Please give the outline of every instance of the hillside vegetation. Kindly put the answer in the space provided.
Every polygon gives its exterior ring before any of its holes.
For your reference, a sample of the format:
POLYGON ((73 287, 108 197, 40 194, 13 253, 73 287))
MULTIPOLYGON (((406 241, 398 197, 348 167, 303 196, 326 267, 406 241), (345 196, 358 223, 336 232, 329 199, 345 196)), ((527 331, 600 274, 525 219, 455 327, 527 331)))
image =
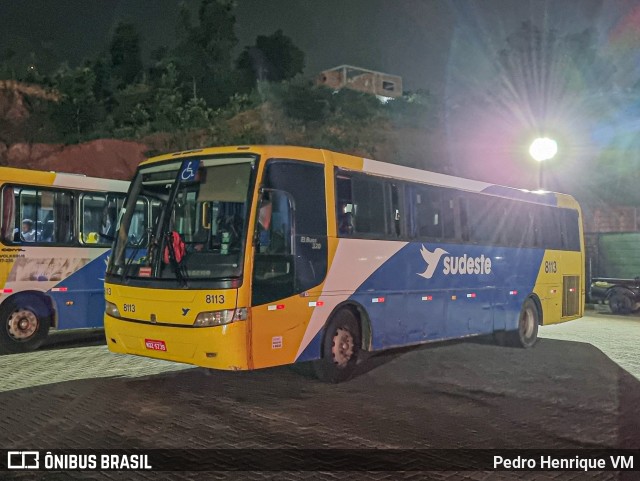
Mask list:
MULTIPOLYGON (((107 49, 77 65, 62 64, 45 70, 47 52, 23 52, 8 48, 0 53, 0 163, 15 165, 23 157, 33 167, 33 152, 54 152, 59 146, 79 144, 103 138, 130 141, 136 160, 141 146, 146 155, 203 146, 246 144, 291 144, 325 148, 415 167, 532 189, 538 187, 538 164, 527 154, 528 145, 536 135, 553 135, 559 140, 559 155, 545 167, 545 188, 572 193, 584 201, 640 204, 640 157, 637 153, 636 117, 640 83, 634 76, 621 76, 629 57, 598 48, 596 31, 558 32, 526 23, 505 38, 502 48, 481 56, 452 48, 446 98, 424 88, 385 103, 370 95, 344 89, 337 92, 317 86, 303 74, 306 56, 282 30, 259 36, 237 56, 233 0, 202 0, 195 16, 185 6, 177 19, 173 44, 160 47, 143 59, 140 37, 134 24, 121 22, 113 30, 107 49)), ((86 156, 87 171, 105 172, 88 166, 109 156, 86 156)), ((101 142, 99 148, 124 144, 101 142)))

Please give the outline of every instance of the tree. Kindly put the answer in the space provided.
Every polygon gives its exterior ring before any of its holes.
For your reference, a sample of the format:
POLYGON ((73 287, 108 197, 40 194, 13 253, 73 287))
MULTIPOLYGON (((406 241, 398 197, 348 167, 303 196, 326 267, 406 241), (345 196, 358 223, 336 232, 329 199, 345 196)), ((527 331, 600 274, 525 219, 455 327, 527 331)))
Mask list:
POLYGON ((183 104, 183 97, 178 86, 178 75, 174 64, 169 63, 160 74, 160 79, 155 89, 155 95, 153 105, 153 110, 155 117, 153 123, 155 131, 170 131, 174 130, 180 126, 180 114, 183 104))
POLYGON ((110 105, 112 99, 113 91, 111 70, 108 58, 107 60, 103 55, 93 60, 85 62, 85 66, 91 69, 95 77, 94 87, 93 89, 95 98, 99 101, 103 101, 110 105))
POLYGON ((208 108, 205 101, 201 98, 190 98, 184 106, 184 107, 178 110, 182 128, 187 129, 197 129, 207 127, 209 123, 212 113, 211 109, 208 108))
POLYGON ((181 10, 178 32, 178 44, 173 53, 184 89, 184 93, 196 97, 203 97, 208 105, 218 107, 225 104, 235 90, 232 73, 231 53, 237 42, 234 31, 235 19, 233 12, 233 2, 229 0, 202 0, 198 12, 198 24, 193 23, 187 7, 184 3, 181 10))
POLYGON ((54 75, 54 85, 61 95, 61 100, 53 106, 52 119, 61 135, 69 139, 78 140, 80 136, 94 128, 100 117, 99 106, 94 94, 95 75, 89 67, 80 67, 72 69, 64 64, 54 75))
POLYGON ((615 68, 611 61, 597 53, 595 32, 589 29, 576 33, 561 35, 554 29, 542 29, 528 21, 521 23, 521 27, 506 38, 506 46, 499 53, 497 61, 499 83, 492 87, 489 97, 494 103, 505 107, 516 106, 532 126, 543 127, 560 112, 571 115, 578 114, 577 108, 598 111, 601 106, 583 101, 584 97, 595 99, 597 93, 608 92, 612 87, 615 68))
POLYGON ((117 88, 122 88, 135 82, 142 73, 143 67, 141 56, 140 37, 134 24, 125 22, 120 22, 116 27, 110 43, 109 49, 111 68, 112 74, 117 83, 117 88))
POLYGON ((34 38, 17 36, 10 39, 7 45, 2 47, 0 51, 0 78, 5 79, 13 79, 30 83, 44 83, 48 80, 46 77, 59 66, 59 58, 54 49, 51 41, 46 40, 36 41, 34 38))
POLYGON ((237 61, 237 68, 246 74, 255 85, 255 80, 276 82, 290 79, 304 70, 304 54, 293 42, 291 38, 283 34, 281 29, 268 36, 257 36, 255 45, 244 49, 237 61))
POLYGON ((5 79, 16 79, 16 67, 17 51, 10 47, 2 49, 4 50, 0 54, 0 78, 5 79))
POLYGON ((310 82, 300 81, 292 81, 277 85, 276 94, 280 99, 284 112, 288 117, 306 122, 320 121, 326 119, 330 111, 332 94, 329 89, 314 87, 310 82))
POLYGON ((139 133, 140 131, 148 129, 148 123, 151 117, 150 111, 152 110, 151 105, 153 97, 153 91, 149 85, 142 83, 137 83, 128 86, 115 92, 113 98, 114 102, 114 106, 111 113, 114 125, 117 130, 116 135, 125 137, 139 133))

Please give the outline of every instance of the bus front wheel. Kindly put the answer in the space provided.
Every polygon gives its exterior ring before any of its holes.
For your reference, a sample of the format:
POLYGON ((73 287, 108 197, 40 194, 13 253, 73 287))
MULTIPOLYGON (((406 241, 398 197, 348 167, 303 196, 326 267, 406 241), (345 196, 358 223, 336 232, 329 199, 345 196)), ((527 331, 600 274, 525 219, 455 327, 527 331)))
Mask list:
POLYGON ((528 298, 523 304, 519 317, 517 330, 506 332, 507 344, 514 347, 532 348, 537 341, 538 329, 540 317, 537 306, 533 299, 528 298))
POLYGON ((38 299, 14 300, 10 299, 5 302, 0 309, 0 353, 22 353, 35 350, 43 343, 47 336, 50 326, 49 320, 45 313, 47 312, 46 305, 38 299))
POLYGON ((338 383, 349 379, 355 369, 361 344, 361 338, 359 324, 355 315, 350 309, 341 309, 333 316, 326 329, 322 347, 322 358, 314 363, 314 370, 319 379, 326 382, 338 383))

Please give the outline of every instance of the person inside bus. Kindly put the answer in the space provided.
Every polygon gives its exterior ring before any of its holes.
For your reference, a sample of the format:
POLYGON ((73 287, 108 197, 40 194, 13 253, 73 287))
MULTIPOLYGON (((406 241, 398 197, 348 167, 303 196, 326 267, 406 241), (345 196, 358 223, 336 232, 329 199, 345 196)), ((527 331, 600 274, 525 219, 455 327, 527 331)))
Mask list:
POLYGON ((258 236, 259 252, 267 254, 281 254, 285 253, 285 245, 284 234, 285 226, 281 223, 282 233, 277 230, 278 225, 274 223, 278 215, 278 206, 275 206, 275 213, 274 206, 271 196, 267 192, 261 203, 258 218, 258 236))
POLYGON ((22 226, 20 236, 22 241, 29 242, 35 242, 36 238, 36 232, 34 228, 34 222, 30 219, 27 218, 22 220, 22 226))
POLYGON ((264 254, 275 255, 287 254, 287 238, 291 230, 288 206, 288 199, 282 195, 278 195, 272 198, 268 192, 261 202, 258 218, 258 236, 259 252, 264 254))
POLYGON ((105 206, 103 210, 102 221, 100 227, 100 237, 104 240, 110 241, 114 240, 115 236, 115 230, 116 224, 115 219, 116 215, 116 211, 115 207, 111 206, 105 206))
POLYGON ((259 252, 264 253, 267 251, 270 244, 270 228, 272 216, 272 205, 270 197, 270 194, 266 193, 261 202, 258 217, 258 234, 259 252))

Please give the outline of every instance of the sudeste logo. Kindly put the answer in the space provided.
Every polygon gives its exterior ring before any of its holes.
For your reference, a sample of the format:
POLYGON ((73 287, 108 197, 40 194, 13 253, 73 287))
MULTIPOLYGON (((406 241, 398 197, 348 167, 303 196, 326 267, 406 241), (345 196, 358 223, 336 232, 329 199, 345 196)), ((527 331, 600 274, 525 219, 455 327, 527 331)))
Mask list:
POLYGON ((437 248, 431 253, 423 244, 420 251, 423 258, 427 265, 426 270, 422 273, 417 274, 429 280, 433 275, 441 257, 444 254, 448 254, 448 252, 441 248, 437 248))
MULTIPOLYGON (((466 254, 460 256, 445 256, 443 260, 443 268, 442 272, 444 275, 485 274, 491 274, 491 259, 482 255, 478 257, 473 257, 466 254)), ((424 273, 416 273, 420 276, 429 279, 433 276, 441 258, 446 254, 450 253, 441 248, 437 248, 431 253, 423 244, 420 250, 422 256, 427 265, 424 273)))

